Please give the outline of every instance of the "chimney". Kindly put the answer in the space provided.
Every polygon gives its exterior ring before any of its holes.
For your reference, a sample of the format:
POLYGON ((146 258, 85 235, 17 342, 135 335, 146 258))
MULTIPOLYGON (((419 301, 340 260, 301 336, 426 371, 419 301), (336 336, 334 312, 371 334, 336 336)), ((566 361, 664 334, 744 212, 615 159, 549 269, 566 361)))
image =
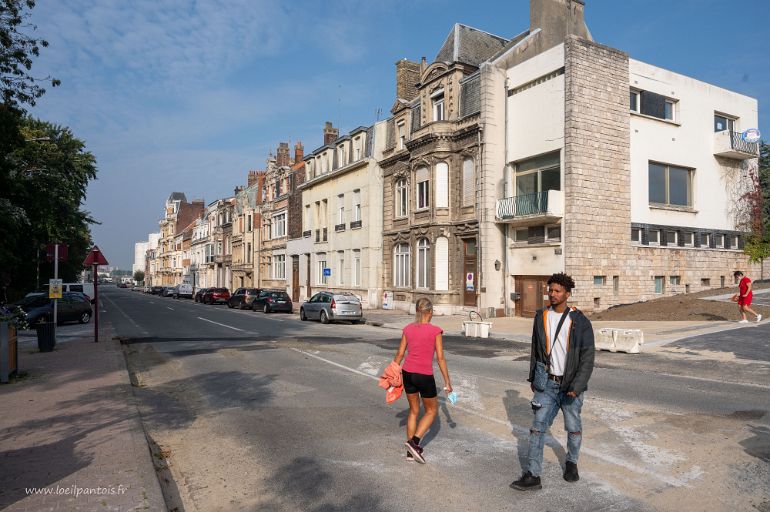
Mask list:
POLYGON ((339 128, 334 128, 332 122, 326 121, 324 129, 324 145, 331 144, 339 138, 339 128))
POLYGON ((247 178, 247 187, 250 187, 257 182, 257 171, 248 171, 247 178))
POLYGON ((530 0, 530 32, 538 28, 542 30, 546 41, 545 49, 555 46, 564 42, 568 35, 574 35, 585 39, 593 40, 585 23, 584 11, 585 7, 585 0, 530 0))
POLYGON ((298 164, 303 160, 304 156, 304 149, 302 144, 300 140, 295 144, 294 149, 295 155, 294 160, 294 164, 298 164))
POLYGON ((277 150, 276 163, 279 167, 290 166, 290 156, 289 145, 285 142, 280 142, 277 150))
POLYGON ((404 59, 400 59, 396 64, 396 98, 410 101, 418 96, 418 85, 420 81, 421 69, 421 64, 404 59))

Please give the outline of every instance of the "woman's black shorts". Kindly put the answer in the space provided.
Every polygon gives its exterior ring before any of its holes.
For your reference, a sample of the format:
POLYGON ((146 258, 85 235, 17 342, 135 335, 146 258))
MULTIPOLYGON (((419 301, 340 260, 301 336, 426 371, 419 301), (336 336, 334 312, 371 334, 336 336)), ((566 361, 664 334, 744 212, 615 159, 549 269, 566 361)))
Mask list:
POLYGON ((422 398, 435 398, 437 395, 437 390, 435 380, 433 375, 428 375, 416 373, 412 373, 402 369, 402 375, 404 388, 407 394, 413 394, 419 392, 422 398))

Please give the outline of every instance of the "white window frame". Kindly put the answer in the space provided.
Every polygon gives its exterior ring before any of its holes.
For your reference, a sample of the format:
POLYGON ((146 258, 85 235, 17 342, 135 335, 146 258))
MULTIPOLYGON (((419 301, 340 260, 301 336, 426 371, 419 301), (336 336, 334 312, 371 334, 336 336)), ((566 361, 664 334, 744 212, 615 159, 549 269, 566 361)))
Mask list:
POLYGON ((605 286, 606 284, 606 280, 607 280, 606 276, 593 276, 593 282, 594 286, 605 286))
POLYGON ((669 246, 678 246, 679 244, 679 232, 674 230, 666 230, 666 245, 669 246), (673 241, 669 239, 673 234, 673 241))
POLYGON ((396 201, 395 218, 402 218, 407 217, 409 213, 408 204, 408 182, 404 177, 396 181, 395 191, 396 201))
POLYGON ((726 129, 717 131, 715 125, 714 130, 715 133, 719 133, 723 131, 736 132, 736 125, 738 120, 736 117, 723 114, 719 112, 714 112, 714 126, 716 123, 716 118, 718 117, 726 120, 726 129))
POLYGON ((274 254, 272 258, 272 279, 286 279, 285 262, 286 256, 283 254, 276 255, 274 254))
POLYGON ((677 286, 681 284, 681 276, 677 275, 673 275, 669 276, 669 285, 673 286, 677 286))
POLYGON ((551 224, 549 225, 545 225, 545 243, 561 242, 562 238, 561 231, 561 224, 551 224), (559 234, 558 238, 554 238, 550 237, 549 232, 550 229, 559 229, 559 234))
POLYGON ((353 190, 353 221, 362 221, 361 214, 361 193, 360 189, 353 190))
POLYGON ((424 210, 430 208, 430 169, 423 167, 416 169, 415 176, 416 185, 415 190, 416 194, 415 199, 415 211, 424 210))
POLYGON ((665 294, 666 290, 666 281, 665 276, 654 276, 653 280, 654 282, 655 294, 661 295, 665 294), (658 283, 660 283, 660 291, 659 291, 658 283))
POLYGON ((342 144, 338 146, 338 167, 344 167, 348 163, 344 144, 342 144))
POLYGON ((694 238, 695 236, 693 232, 683 232, 682 235, 684 242, 684 246, 687 247, 694 247, 694 238))
POLYGON ((406 134, 406 130, 405 121, 402 120, 397 123, 398 145, 398 149, 401 150, 405 149, 406 134))
POLYGON ((317 285, 327 285, 328 278, 324 274, 323 269, 326 268, 326 253, 320 253, 316 255, 316 259, 317 263, 316 268, 317 277, 316 282, 317 285))
POLYGON ((272 239, 284 237, 287 235, 287 213, 284 209, 283 211, 276 213, 273 217, 272 222, 273 220, 274 229, 272 229, 272 239))
POLYGON ((409 288, 411 284, 410 273, 411 268, 410 264, 411 254, 409 243, 399 243, 394 247, 393 260, 393 285, 397 288, 409 288))
POLYGON ((725 247, 725 235, 723 234, 714 234, 715 246, 716 249, 724 249, 725 247))
POLYGON ((657 229, 654 229, 649 231, 648 240, 648 245, 653 246, 659 246, 660 244, 661 230, 657 229), (656 235, 656 239, 654 242, 652 238, 653 233, 657 234, 656 235))
POLYGON ((629 107, 631 112, 640 113, 640 105, 641 91, 631 88, 629 95, 629 107), (631 94, 635 94, 635 105, 631 106, 631 94))
POLYGON ((444 90, 442 89, 437 91, 431 95, 431 99, 433 118, 434 122, 440 121, 444 121, 446 119, 444 90))
POLYGON ((337 224, 345 224, 345 217, 344 198, 344 194, 340 194, 337 196, 338 210, 338 220, 337 224))
POLYGON ((666 97, 665 101, 664 114, 664 119, 668 121, 676 122, 677 116, 676 112, 677 108, 678 100, 671 99, 666 97), (670 106, 670 118, 666 111, 670 106))
POLYGON ((417 247, 417 257, 416 280, 415 287, 422 289, 429 289, 430 279, 430 243, 427 238, 422 238, 418 240, 417 247))
POLYGON ((352 279, 352 286, 361 286, 361 251, 357 249, 353 250, 352 263, 351 275, 352 279))
POLYGON ((345 252, 343 251, 337 251, 337 271, 336 282, 338 286, 344 286, 344 274, 345 252))
POLYGON ((359 161, 362 157, 362 153, 361 148, 362 138, 363 137, 359 136, 354 139, 353 147, 354 151, 354 161, 359 161))

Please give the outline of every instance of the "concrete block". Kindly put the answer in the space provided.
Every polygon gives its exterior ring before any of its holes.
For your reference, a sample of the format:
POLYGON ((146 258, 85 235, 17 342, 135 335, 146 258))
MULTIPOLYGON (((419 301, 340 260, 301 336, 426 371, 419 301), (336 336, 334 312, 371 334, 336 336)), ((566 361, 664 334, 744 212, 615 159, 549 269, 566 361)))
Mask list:
POLYGON ((630 353, 641 353, 641 348, 644 342, 643 331, 638 329, 622 329, 616 330, 615 345, 615 351, 630 353))
POLYGON ((616 330, 609 328, 603 328, 595 330, 594 334, 595 342, 595 348, 598 350, 605 350, 615 352, 615 342, 616 330))

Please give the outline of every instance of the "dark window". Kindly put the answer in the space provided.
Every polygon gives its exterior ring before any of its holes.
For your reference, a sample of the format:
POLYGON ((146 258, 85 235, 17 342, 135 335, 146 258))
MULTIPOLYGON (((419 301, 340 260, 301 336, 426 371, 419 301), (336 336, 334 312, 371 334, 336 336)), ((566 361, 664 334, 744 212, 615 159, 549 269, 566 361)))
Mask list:
POLYGON ((691 195, 692 169, 651 162, 649 164, 649 202, 652 204, 657 204, 679 206, 691 206, 691 195))
POLYGON ((666 98, 661 95, 647 91, 641 91, 641 113, 650 116, 662 119, 666 119, 666 98))

